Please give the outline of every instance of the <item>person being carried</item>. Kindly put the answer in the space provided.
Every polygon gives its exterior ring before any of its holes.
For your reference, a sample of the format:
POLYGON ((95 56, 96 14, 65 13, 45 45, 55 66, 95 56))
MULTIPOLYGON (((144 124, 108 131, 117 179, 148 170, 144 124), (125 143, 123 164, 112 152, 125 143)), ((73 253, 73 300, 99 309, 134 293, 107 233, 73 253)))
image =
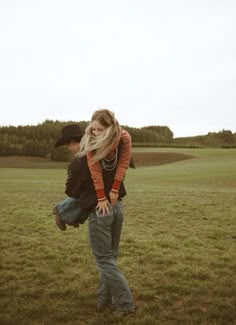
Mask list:
POLYGON ((59 229, 63 231, 66 230, 66 225, 77 227, 86 220, 87 217, 86 214, 82 213, 80 206, 79 192, 80 182, 78 168, 78 158, 75 156, 79 149, 80 143, 83 136, 83 132, 78 124, 70 124, 63 127, 62 131, 62 135, 60 139, 56 142, 54 147, 56 148, 63 145, 66 145, 68 149, 72 153, 74 157, 67 169, 67 176, 65 193, 69 196, 62 201, 56 204, 53 208, 53 213, 55 216, 55 222, 59 229))

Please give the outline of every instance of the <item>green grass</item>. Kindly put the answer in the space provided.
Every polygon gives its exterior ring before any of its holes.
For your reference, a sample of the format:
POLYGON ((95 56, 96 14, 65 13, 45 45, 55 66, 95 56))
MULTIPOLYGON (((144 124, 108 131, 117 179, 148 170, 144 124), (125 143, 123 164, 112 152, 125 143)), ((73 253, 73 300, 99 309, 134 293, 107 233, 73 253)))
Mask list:
POLYGON ((0 195, 1 199, 0 212, 0 228, 1 234, 0 325, 35 325, 132 324, 142 325, 163 324, 207 324, 222 325, 235 324, 236 316, 236 173, 235 165, 236 150, 212 149, 199 150, 175 149, 156 149, 148 148, 147 152, 155 151, 164 152, 177 151, 194 155, 198 158, 152 167, 141 167, 127 172, 126 183, 128 194, 124 201, 125 221, 121 242, 119 265, 127 278, 139 308, 136 315, 119 320, 110 315, 101 315, 95 311, 98 276, 88 243, 86 223, 78 229, 71 228, 61 233, 55 226, 51 211, 52 204, 63 198, 64 185, 66 174, 65 169, 48 169, 0 168, 0 195))

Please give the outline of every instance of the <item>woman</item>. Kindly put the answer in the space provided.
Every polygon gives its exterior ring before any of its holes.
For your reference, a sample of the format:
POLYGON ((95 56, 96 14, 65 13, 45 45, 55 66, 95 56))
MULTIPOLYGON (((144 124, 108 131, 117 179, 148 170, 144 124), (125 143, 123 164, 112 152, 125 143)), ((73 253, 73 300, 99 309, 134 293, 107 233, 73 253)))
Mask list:
POLYGON ((94 112, 91 119, 91 122, 85 131, 85 134, 80 143, 79 155, 80 157, 86 154, 89 167, 97 195, 98 204, 97 206, 98 210, 104 214, 105 212, 109 212, 108 207, 108 201, 110 201, 114 206, 117 202, 118 194, 121 182, 124 180, 126 171, 128 169, 131 159, 131 138, 128 132, 121 128, 113 113, 109 110, 105 109, 101 109, 94 112), (114 180, 109 195, 109 200, 106 197, 104 190, 104 185, 102 175, 102 169, 110 171, 116 169, 116 172, 114 176, 114 180), (121 141, 122 144, 118 158, 118 146, 121 141))
MULTIPOLYGON (((128 132, 121 128, 113 113, 105 108, 94 112, 91 122, 87 128, 80 144, 79 157, 86 156, 88 165, 96 192, 97 200, 97 209, 92 211, 88 216, 89 238, 92 250, 96 260, 96 264, 100 274, 100 280, 98 290, 98 298, 97 307, 98 311, 102 311, 112 306, 116 308, 115 314, 122 316, 135 312, 134 301, 127 280, 117 266, 117 259, 119 251, 119 244, 123 221, 122 198, 126 193, 123 183, 126 171, 129 165, 131 157, 131 138, 128 132)), ((81 207, 83 210, 83 204, 88 198, 82 195, 87 191, 81 191, 80 200, 81 207)))

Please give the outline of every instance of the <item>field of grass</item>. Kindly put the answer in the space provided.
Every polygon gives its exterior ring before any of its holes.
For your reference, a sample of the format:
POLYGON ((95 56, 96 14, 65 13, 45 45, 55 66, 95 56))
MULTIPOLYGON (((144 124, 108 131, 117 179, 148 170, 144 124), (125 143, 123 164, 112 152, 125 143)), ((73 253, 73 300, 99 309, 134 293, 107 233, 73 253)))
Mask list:
POLYGON ((109 314, 100 314, 96 312, 96 291, 98 276, 94 259, 89 248, 87 234, 87 222, 78 229, 71 228, 62 233, 55 225, 51 211, 52 204, 64 197, 63 193, 66 169, 53 168, 30 168, 30 164, 21 163, 21 168, 6 168, 0 158, 0 221, 1 272, 0 277, 0 325, 101 325, 120 324, 133 325, 176 324, 182 325, 201 324, 227 325, 236 323, 236 154, 236 149, 143 149, 134 148, 135 153, 182 153, 195 156, 195 158, 154 166, 144 166, 128 172, 126 178, 127 196, 124 200, 125 220, 121 242, 119 265, 129 282, 138 307, 137 314, 118 319, 109 314))

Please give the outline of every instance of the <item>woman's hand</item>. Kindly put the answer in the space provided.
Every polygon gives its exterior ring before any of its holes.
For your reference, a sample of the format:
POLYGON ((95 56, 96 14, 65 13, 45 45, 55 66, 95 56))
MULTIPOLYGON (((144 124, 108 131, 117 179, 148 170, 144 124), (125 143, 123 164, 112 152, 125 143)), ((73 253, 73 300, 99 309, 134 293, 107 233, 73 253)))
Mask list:
POLYGON ((107 199, 103 201, 99 201, 96 207, 96 208, 98 211, 98 213, 102 213, 104 215, 107 213, 109 213, 109 209, 108 204, 109 203, 107 199))
POLYGON ((117 204, 118 198, 118 193, 119 192, 115 193, 111 191, 110 191, 109 195, 111 203, 113 206, 117 204))

